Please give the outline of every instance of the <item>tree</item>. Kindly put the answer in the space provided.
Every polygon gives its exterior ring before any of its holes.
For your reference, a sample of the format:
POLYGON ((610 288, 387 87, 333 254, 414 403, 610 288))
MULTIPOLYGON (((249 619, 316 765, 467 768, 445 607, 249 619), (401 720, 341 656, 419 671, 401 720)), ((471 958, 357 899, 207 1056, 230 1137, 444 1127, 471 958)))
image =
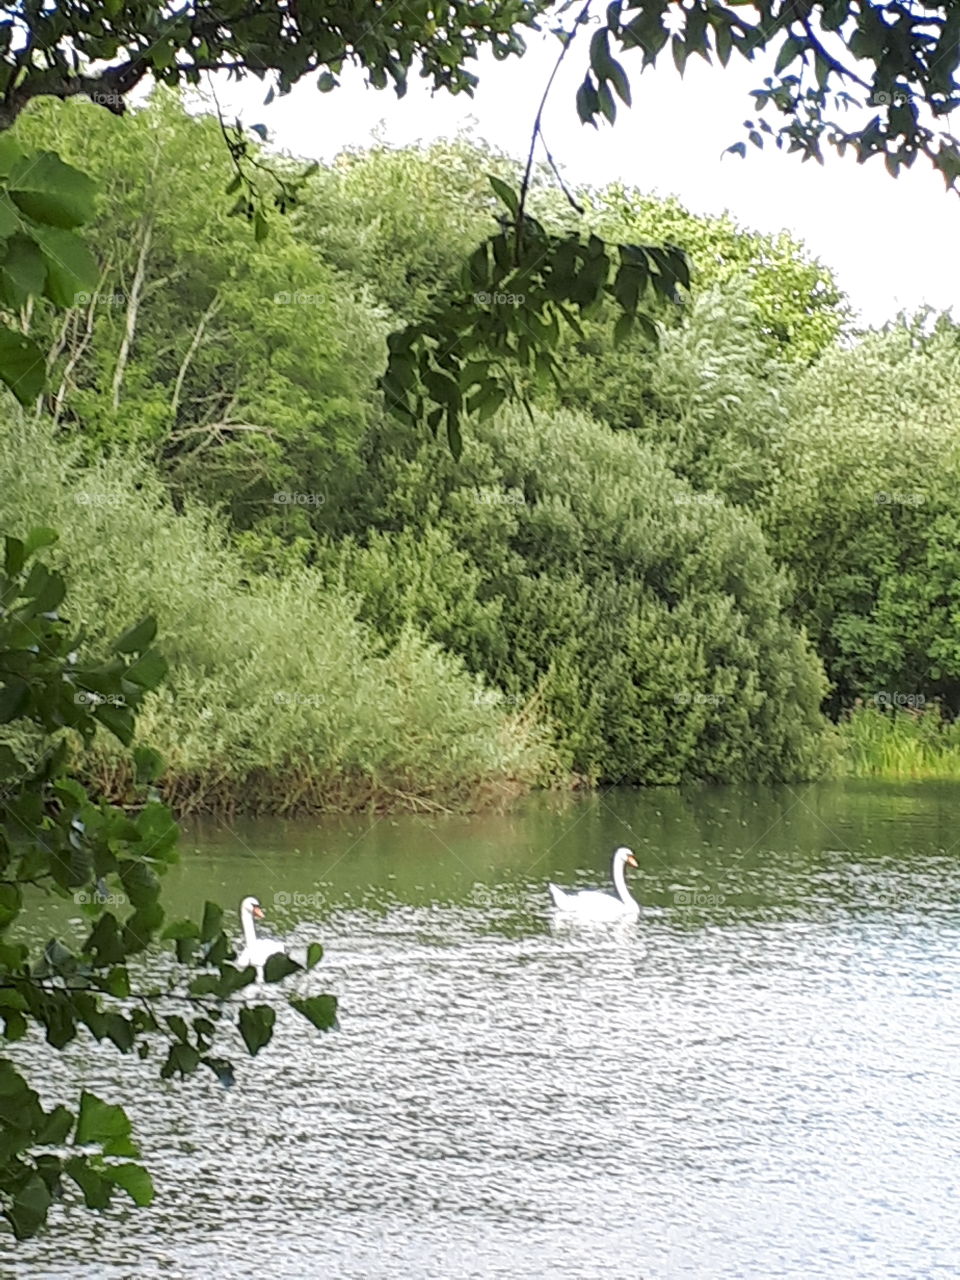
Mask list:
POLYGON ((804 373, 787 395, 788 428, 782 435, 777 479, 764 509, 758 512, 774 554, 788 567, 797 584, 793 610, 821 653, 832 686, 831 709, 837 713, 860 698, 909 707, 940 699, 956 715, 960 710, 960 635, 957 592, 958 462, 956 406, 960 391, 960 333, 946 316, 932 324, 902 320, 846 349, 837 347, 804 373))
MULTIPOLYGON (((85 95, 115 114, 123 114, 128 94, 148 76, 165 84, 196 83, 207 70, 268 79, 270 97, 315 72, 320 91, 332 90, 346 61, 365 69, 371 85, 403 93, 413 64, 438 88, 469 93, 478 80, 465 65, 487 46, 499 59, 524 52, 523 33, 549 24, 561 43, 557 66, 589 24, 590 0, 571 16, 567 4, 554 11, 542 0, 509 0, 479 5, 457 0, 441 24, 429 0, 404 5, 402 20, 388 22, 377 0, 365 0, 346 11, 300 0, 250 7, 232 0, 226 4, 188 3, 172 13, 158 3, 18 5, 0 26, 0 129, 9 128, 31 99, 85 95)), ((640 48, 643 66, 653 66, 668 48, 681 73, 693 53, 726 65, 734 52, 752 61, 760 51, 775 54, 774 72, 754 94, 759 119, 746 122, 752 144, 766 141, 821 161, 824 141, 842 152, 851 147, 860 161, 882 154, 892 174, 924 154, 953 188, 960 173, 960 142, 935 124, 960 101, 955 75, 960 57, 960 3, 947 0, 912 13, 900 4, 855 5, 849 0, 755 0, 749 9, 700 0, 679 7, 667 0, 613 1, 589 39, 589 69, 576 96, 582 121, 616 120, 616 99, 630 104, 630 83, 618 55, 640 48), (843 113, 859 103, 850 90, 863 94, 877 111, 852 129, 843 113), (770 106, 783 118, 776 126, 762 113, 770 106)), ((460 449, 460 421, 465 413, 490 414, 515 387, 512 370, 517 364, 551 378, 560 373, 552 352, 561 325, 609 298, 620 308, 619 335, 646 327, 642 299, 673 299, 689 279, 683 255, 670 246, 626 244, 609 249, 599 236, 551 235, 527 213, 527 195, 541 119, 538 112, 521 189, 494 184, 504 205, 503 228, 475 252, 460 284, 429 316, 394 337, 382 386, 392 410, 407 421, 445 424, 453 451, 460 449)), ((0 229, 7 250, 0 276, 0 301, 14 311, 41 292, 63 305, 63 295, 83 289, 92 265, 69 231, 89 218, 82 178, 57 167, 56 156, 25 157, 8 149, 0 155, 0 179, 6 186, 0 229)), ((266 233, 261 166, 248 164, 249 142, 239 130, 230 140, 236 212, 250 218, 259 237, 266 233)), ((41 370, 39 353, 21 333, 0 330, 0 374, 21 399, 34 397, 41 370)), ((296 187, 280 176, 271 200, 282 211, 296 198, 296 187)))
POLYGON ((650 785, 698 780, 727 782, 808 778, 821 772, 826 756, 820 702, 826 690, 819 662, 788 617, 786 583, 767 552, 758 523, 713 492, 699 493, 672 472, 667 457, 630 435, 568 411, 535 412, 532 420, 515 407, 476 428, 472 449, 458 464, 442 446, 389 424, 370 445, 371 472, 356 497, 358 536, 326 549, 377 630, 391 638, 411 623, 456 652, 514 705, 532 706, 551 722, 564 766, 589 779, 650 785))
POLYGON ((230 181, 230 164, 216 117, 190 114, 175 93, 160 89, 122 127, 87 102, 38 104, 18 125, 18 138, 33 150, 52 149, 93 178, 101 197, 85 234, 96 258, 97 284, 63 315, 35 308, 28 333, 44 353, 49 385, 40 407, 62 428, 71 429, 93 454, 127 444, 156 459, 180 499, 186 491, 227 507, 236 526, 271 523, 289 533, 310 533, 304 509, 275 503, 275 493, 322 492, 323 503, 312 512, 325 518, 336 509, 342 482, 359 463, 354 446, 375 404, 374 380, 389 323, 361 292, 345 289, 341 275, 318 257, 290 217, 279 221, 267 242, 260 243, 210 195, 230 181))
MULTIPOLYGON (((0 1008, 6 1042, 18 1041, 35 1024, 53 1049, 64 1049, 84 1026, 98 1041, 110 1040, 120 1052, 147 1056, 166 1045, 160 1075, 185 1077, 205 1066, 226 1084, 234 1079, 231 1064, 216 1051, 219 1030, 234 1019, 251 1056, 270 1041, 276 1014, 272 1006, 224 1003, 255 980, 254 968, 237 969, 218 905, 206 903, 202 922, 167 922, 159 900, 162 874, 176 858, 177 827, 167 809, 148 788, 163 763, 148 747, 135 750, 139 780, 147 794, 135 818, 119 807, 95 802, 68 773, 70 732, 86 741, 105 730, 129 745, 142 698, 163 679, 166 664, 153 645, 156 624, 148 617, 117 638, 106 661, 83 661, 75 634, 60 613, 65 581, 34 557, 56 539, 50 529, 37 529, 25 541, 7 536, 0 582, 0 724, 9 736, 0 746, 0 1008), (17 938, 18 920, 37 891, 75 900, 91 925, 79 948, 52 937, 39 952, 17 938), (162 938, 173 941, 179 964, 167 987, 142 988, 127 963, 162 938)), ((12 1061, 0 1056, 0 1208, 18 1240, 35 1234, 71 1179, 90 1208, 105 1208, 117 1187, 139 1204, 149 1203, 153 1188, 147 1170, 127 1158, 138 1155, 125 1110, 84 1091, 75 1114, 62 1104, 48 1112, 12 1061)), ((318 1028, 332 1027, 337 1009, 333 995, 290 996, 290 1004, 318 1028)), ((282 953, 267 961, 264 978, 271 983, 304 968, 282 953)), ((318 963, 323 948, 309 944, 306 969, 318 963)))

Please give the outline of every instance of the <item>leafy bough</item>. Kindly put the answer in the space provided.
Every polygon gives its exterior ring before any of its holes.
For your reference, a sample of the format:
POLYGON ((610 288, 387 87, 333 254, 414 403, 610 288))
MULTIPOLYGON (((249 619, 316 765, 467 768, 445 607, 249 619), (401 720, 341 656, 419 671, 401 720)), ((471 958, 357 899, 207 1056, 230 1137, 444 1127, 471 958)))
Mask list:
POLYGON ((425 421, 435 436, 444 421, 451 450, 459 458, 462 448, 460 421, 473 413, 480 422, 491 416, 510 395, 525 400, 514 377, 517 370, 561 384, 562 369, 553 354, 565 323, 584 339, 578 316, 594 314, 609 299, 618 313, 613 336, 620 343, 636 330, 655 341, 656 327, 646 307, 650 301, 676 305, 691 281, 684 251, 673 245, 609 244, 596 235, 554 234, 523 210, 523 196, 498 177, 490 177, 491 185, 508 210, 499 232, 482 243, 471 255, 456 283, 425 318, 388 337, 388 366, 379 383, 389 410, 412 427, 425 421))
MULTIPOLYGON (((35 1027, 54 1050, 63 1050, 85 1029, 98 1041, 112 1043, 122 1054, 161 1055, 160 1076, 184 1078, 205 1067, 225 1084, 233 1083, 233 1066, 217 1047, 226 1026, 236 1025, 248 1053, 254 1055, 271 1041, 276 1019, 275 1007, 231 1000, 257 979, 254 968, 237 969, 219 905, 207 902, 201 921, 167 922, 160 897, 162 875, 176 860, 177 825, 153 786, 164 765, 156 753, 142 746, 134 749, 138 788, 146 795, 137 811, 97 802, 67 770, 71 730, 87 742, 99 728, 132 746, 137 708, 166 675, 166 664, 154 645, 156 623, 146 618, 117 639, 103 661, 81 661, 82 640, 61 615, 65 581, 37 558, 37 552, 56 541, 53 531, 39 528, 23 540, 7 536, 0 585, 0 775, 0 1013, 4 1040, 13 1045, 35 1027), (19 938, 36 893, 74 900, 90 926, 80 943, 52 938, 38 949, 19 938), (166 984, 142 985, 137 959, 169 940, 175 953, 166 984), (131 909, 125 914, 112 908, 119 902, 131 909)), ((17 1240, 32 1236, 42 1227, 52 1204, 74 1183, 89 1208, 103 1209, 119 1187, 138 1204, 148 1204, 154 1194, 149 1172, 133 1158, 139 1155, 124 1108, 82 1091, 76 1113, 62 1103, 47 1111, 12 1057, 0 1056, 0 1208, 17 1240)), ((337 1003, 331 994, 289 996, 290 1005, 320 1030, 335 1026, 337 1003)), ((284 954, 270 958, 263 973, 266 984, 312 969, 323 956, 320 944, 310 943, 303 966, 284 954)))

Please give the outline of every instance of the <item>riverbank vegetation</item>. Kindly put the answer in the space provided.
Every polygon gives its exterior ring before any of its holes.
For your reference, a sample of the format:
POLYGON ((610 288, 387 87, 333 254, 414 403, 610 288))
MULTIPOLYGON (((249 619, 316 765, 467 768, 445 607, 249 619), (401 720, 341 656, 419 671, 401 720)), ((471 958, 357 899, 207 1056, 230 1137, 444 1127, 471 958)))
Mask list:
MULTIPOLYGON (((133 617, 154 612, 170 677, 140 711, 140 735, 167 758, 164 792, 180 811, 290 811, 392 806, 469 808, 543 784, 794 780, 890 758, 874 741, 904 731, 892 709, 936 699, 950 720, 960 704, 956 573, 960 510, 953 408, 960 385, 960 334, 948 319, 897 320, 881 332, 856 335, 834 277, 787 236, 765 237, 620 187, 579 193, 585 226, 609 237, 676 240, 691 257, 692 286, 684 307, 650 306, 657 340, 640 327, 617 343, 603 306, 557 340, 562 386, 518 373, 530 410, 505 402, 466 426, 464 454, 391 418, 376 387, 391 330, 420 319, 494 223, 498 205, 487 175, 516 179, 513 161, 464 138, 430 148, 349 152, 308 177, 299 204, 262 243, 210 193, 228 185, 231 167, 217 121, 163 91, 120 127, 89 103, 33 107, 16 126, 29 146, 50 147, 95 178, 101 197, 89 239, 100 265, 100 285, 63 314, 38 305, 21 319, 48 354, 48 390, 32 411, 5 406, 0 467, 5 522, 14 534, 44 524, 62 533, 53 557, 69 582, 71 606, 95 649, 133 617)), ((122 745, 97 740, 78 756, 77 768, 109 795, 123 798, 131 770, 122 745)), ((547 182, 534 181, 530 208, 546 225, 565 226, 577 216, 547 182)), ((927 753, 954 749, 923 724, 927 753)))

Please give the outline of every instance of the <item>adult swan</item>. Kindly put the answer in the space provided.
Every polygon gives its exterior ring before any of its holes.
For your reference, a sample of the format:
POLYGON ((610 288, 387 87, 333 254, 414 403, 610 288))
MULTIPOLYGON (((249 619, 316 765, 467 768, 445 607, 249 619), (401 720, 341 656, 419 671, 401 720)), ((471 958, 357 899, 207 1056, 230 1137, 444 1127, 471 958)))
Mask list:
POLYGON ((575 892, 567 892, 550 882, 548 887, 555 908, 569 918, 598 921, 625 919, 638 916, 640 910, 639 905, 627 889, 624 872, 625 866, 638 867, 637 862, 630 848, 620 847, 613 854, 611 872, 616 895, 603 891, 594 890, 575 892))
POLYGON ((263 969, 269 957, 274 954, 285 954, 285 947, 273 939, 257 938, 255 920, 264 918, 264 912, 257 898, 248 895, 240 904, 240 916, 244 939, 244 945, 237 958, 236 965, 241 969, 251 966, 256 967, 258 980, 263 982, 263 969))

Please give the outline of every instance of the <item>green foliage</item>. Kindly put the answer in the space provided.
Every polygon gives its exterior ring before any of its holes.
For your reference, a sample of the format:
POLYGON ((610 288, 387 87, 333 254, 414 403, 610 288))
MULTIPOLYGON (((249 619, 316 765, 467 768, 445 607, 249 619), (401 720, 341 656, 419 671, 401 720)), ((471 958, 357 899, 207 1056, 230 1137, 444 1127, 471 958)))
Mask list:
MULTIPOLYGON (((205 1066, 221 1079, 231 1078, 230 1064, 214 1052, 219 1023, 232 1021, 223 1001, 253 980, 254 970, 237 971, 229 938, 220 928, 222 911, 208 903, 201 928, 186 920, 166 929, 162 936, 175 939, 178 963, 165 989, 140 990, 129 961, 158 942, 166 919, 159 898, 162 875, 176 858, 177 829, 168 811, 150 791, 135 815, 92 798, 67 771, 70 734, 88 746, 106 731, 129 746, 136 716, 165 673, 165 664, 152 648, 157 624, 146 618, 102 646, 107 656, 98 661, 83 658, 75 626, 59 613, 65 594, 64 580, 35 556, 42 549, 50 556, 56 540, 50 528, 37 528, 23 539, 7 536, 0 585, 0 725, 26 724, 39 736, 43 750, 31 760, 21 757, 9 742, 0 743, 0 1014, 5 1042, 12 1045, 35 1027, 53 1050, 62 1050, 82 1032, 142 1057, 165 1047, 161 1076, 186 1076, 205 1066), (37 892, 73 899, 89 922, 84 939, 49 939, 42 948, 21 939, 23 921, 37 892), (170 1006, 191 1016, 162 1014, 170 1006)), ((0 1056, 0 1210, 18 1241, 41 1229, 52 1204, 76 1184, 88 1208, 104 1209, 118 1187, 138 1205, 150 1204, 154 1192, 148 1171, 130 1159, 139 1155, 125 1109, 83 1090, 76 1113, 60 1103, 48 1111, 10 1058, 0 1056)), ((238 1021, 250 1054, 255 1053, 271 1039, 276 1010, 265 1005, 241 1008, 238 1021)), ((317 1027, 321 1007, 332 1022, 337 1002, 330 996, 300 997, 297 1009, 317 1027)), ((136 764, 150 772, 157 761, 141 751, 136 764)), ((285 973, 303 969, 285 957, 285 973)))
MULTIPOLYGON (((31 299, 44 296, 59 306, 72 306, 77 292, 94 286, 97 267, 89 250, 73 229, 90 220, 93 210, 93 183, 85 174, 64 163, 53 151, 27 151, 8 136, 0 138, 0 309, 15 314, 31 299)), ((10 325, 0 323, 0 377, 23 405, 34 401, 43 389, 45 368, 43 354, 36 342, 10 325)))
POLYGON ((250 6, 230 0, 215 6, 204 3, 187 4, 172 14, 149 0, 120 5, 75 3, 53 7, 28 7, 18 14, 15 41, 13 23, 6 29, 0 64, 0 91, 4 96, 0 127, 7 128, 25 104, 38 95, 85 95, 114 114, 124 114, 126 97, 146 76, 168 85, 199 84, 204 72, 222 69, 235 76, 246 73, 271 82, 270 94, 285 93, 301 78, 319 73, 316 86, 323 93, 336 87, 345 62, 363 68, 371 85, 381 89, 391 82, 399 97, 405 93, 407 74, 415 63, 436 89, 471 93, 477 79, 465 66, 486 46, 501 58, 524 51, 518 28, 534 25, 540 7, 517 0, 482 7, 455 0, 441 24, 426 0, 415 0, 405 6, 402 21, 384 22, 375 0, 364 0, 341 10, 303 3, 294 6, 272 3, 250 6))
POLYGON ((775 235, 753 232, 737 224, 728 213, 718 216, 692 214, 674 196, 661 200, 615 182, 599 191, 577 192, 577 198, 584 207, 584 225, 606 240, 647 240, 659 236, 681 247, 689 259, 693 296, 712 288, 744 290, 757 312, 754 330, 766 345, 770 355, 804 363, 811 361, 834 342, 849 318, 849 308, 830 270, 817 260, 810 258, 803 246, 785 232, 775 235))
MULTIPOLYGON (((626 73, 611 51, 641 50, 643 67, 655 65, 667 51, 681 76, 693 54, 726 67, 734 51, 751 62, 760 51, 776 54, 773 73, 752 93, 758 118, 744 121, 750 143, 761 149, 768 140, 776 147, 822 163, 824 141, 843 155, 849 147, 860 163, 879 154, 893 176, 924 154, 952 188, 960 174, 960 144, 952 134, 929 125, 950 113, 960 99, 956 73, 960 58, 960 14, 952 4, 941 6, 943 13, 851 5, 848 0, 807 1, 799 7, 790 0, 755 0, 751 6, 724 7, 699 0, 677 9, 664 0, 609 5, 605 25, 593 33, 590 44, 590 67, 576 96, 579 119, 595 125, 601 115, 613 124, 617 110, 612 90, 628 104, 630 91, 626 73), (863 123, 851 128, 849 108, 864 105, 879 109, 863 123), (781 121, 773 125, 764 113, 769 106, 781 121)), ((744 156, 747 146, 739 141, 728 149, 744 156)))
POLYGON ((483 423, 517 389, 512 372, 517 365, 540 381, 560 381, 561 367, 552 352, 558 346, 562 323, 583 337, 576 313, 589 314, 607 300, 618 307, 616 338, 621 341, 636 327, 653 337, 656 330, 641 303, 647 296, 670 303, 679 301, 679 289, 690 285, 685 255, 673 245, 607 244, 597 236, 552 233, 522 209, 522 195, 493 178, 510 216, 501 218, 501 230, 474 250, 462 271, 458 286, 445 292, 422 322, 416 322, 388 338, 389 360, 380 384, 388 411, 413 426, 424 419, 435 435, 442 421, 455 459, 461 453, 461 421, 468 413, 483 423))
POLYGON ((288 539, 334 520, 345 482, 358 472, 357 444, 372 411, 374 372, 382 362, 385 314, 319 260, 285 221, 263 246, 252 242, 244 227, 210 202, 209 191, 229 178, 229 163, 215 119, 190 116, 174 95, 159 93, 120 128, 90 104, 48 105, 23 119, 17 131, 35 147, 57 145, 65 157, 92 173, 102 194, 99 213, 89 232, 99 261, 95 282, 63 318, 35 313, 30 324, 51 372, 44 408, 62 428, 79 430, 91 456, 117 445, 133 446, 156 459, 174 491, 227 506, 234 526, 280 533, 288 539))
POLYGON ((378 459, 358 516, 373 529, 364 551, 355 541, 329 551, 346 583, 362 593, 365 616, 390 635, 412 618, 463 655, 471 668, 499 687, 513 705, 540 707, 554 724, 565 763, 590 778, 653 783, 697 778, 723 780, 809 776, 822 767, 824 742, 818 706, 824 690, 818 663, 784 616, 786 593, 755 524, 713 494, 697 494, 672 474, 660 455, 574 414, 526 417, 505 411, 481 427, 469 454, 457 466, 441 446, 385 436, 370 450, 378 459))
MULTIPOLYGON (((283 576, 251 577, 218 520, 192 503, 177 513, 149 465, 115 458, 84 468, 70 450, 53 445, 48 429, 19 426, 4 430, 0 484, 23 525, 56 524, 70 549, 73 613, 86 630, 92 652, 101 652, 137 603, 157 617, 170 675, 141 710, 140 735, 164 756, 163 791, 180 810, 302 811, 388 805, 471 804, 527 786, 550 767, 542 730, 496 710, 458 660, 426 642, 413 626, 399 629, 390 648, 355 616, 356 604, 315 570, 293 569, 283 576)), ((131 754, 100 738, 80 758, 85 773, 110 795, 126 796, 134 774, 131 754)))
POLYGON ((392 147, 382 144, 340 153, 330 166, 323 166, 307 186, 300 209, 292 217, 300 237, 315 248, 320 256, 361 286, 387 308, 395 325, 425 318, 439 289, 456 278, 469 252, 490 234, 501 206, 487 175, 515 184, 518 176, 516 163, 476 139, 460 136, 423 146, 392 147))
POLYGON ((843 769, 854 777, 876 777, 902 779, 938 778, 960 780, 960 720, 945 718, 936 704, 915 709, 859 704, 842 716, 839 727, 843 769))
POLYGON ((664 332, 659 350, 653 356, 649 373, 649 395, 656 407, 654 424, 648 422, 643 434, 663 448, 674 469, 700 491, 713 490, 755 511, 768 501, 780 470, 782 438, 788 424, 784 398, 790 382, 789 368, 769 355, 758 310, 742 287, 715 287, 699 295, 687 310, 680 324, 664 332))
POLYGON ((850 706, 858 695, 940 699, 955 712, 960 708, 960 635, 957 628, 957 550, 960 522, 957 499, 960 462, 955 414, 960 388, 960 339, 954 324, 942 319, 935 324, 902 321, 882 333, 867 334, 853 348, 830 351, 791 389, 788 399, 789 428, 783 438, 778 481, 763 519, 775 554, 789 566, 797 587, 794 609, 822 655, 833 686, 833 707, 850 706))

